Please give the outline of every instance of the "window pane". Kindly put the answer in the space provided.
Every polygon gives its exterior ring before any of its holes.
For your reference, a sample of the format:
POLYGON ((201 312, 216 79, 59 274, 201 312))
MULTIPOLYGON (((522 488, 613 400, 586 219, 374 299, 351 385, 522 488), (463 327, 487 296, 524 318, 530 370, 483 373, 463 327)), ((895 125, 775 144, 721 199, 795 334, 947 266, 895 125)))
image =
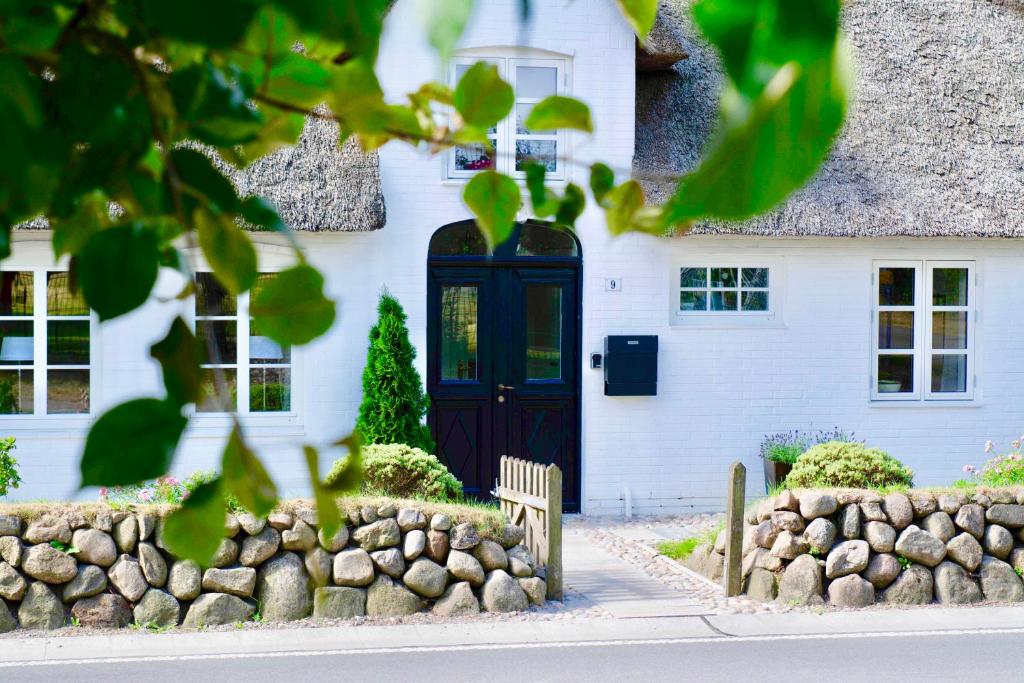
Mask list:
POLYGON ((215 370, 211 368, 201 368, 201 392, 203 397, 197 405, 197 412, 224 412, 228 409, 233 409, 237 404, 237 378, 235 369, 231 368, 215 370), (216 379, 216 372, 220 372, 227 391, 227 395, 218 400, 218 385, 216 379))
POLYGON ((11 316, 31 315, 33 311, 33 273, 21 271, 5 271, 0 273, 0 315, 11 316))
POLYGON ((932 356, 931 391, 939 393, 964 393, 967 389, 967 356, 956 354, 937 354, 932 356))
POLYGON ((69 274, 65 272, 52 272, 47 274, 47 314, 53 316, 82 316, 89 315, 89 309, 80 292, 71 292, 69 274))
POLYGON ((879 304, 887 306, 914 306, 915 268, 879 268, 879 304))
POLYGON ((525 223, 522 229, 516 252, 516 256, 577 256, 577 245, 575 240, 568 231, 547 226, 525 223))
POLYGON ((34 394, 33 371, 29 369, 0 370, 0 414, 31 414, 34 410, 34 394))
POLYGON ((495 164, 494 157, 494 150, 487 146, 480 144, 475 144, 466 146, 453 148, 454 160, 454 169, 460 171, 475 171, 493 169, 495 164))
POLYGON ((89 331, 90 322, 86 320, 78 321, 51 321, 47 321, 47 364, 52 365, 88 365, 90 356, 89 331))
POLYGON ((711 311, 737 311, 738 301, 737 291, 731 291, 717 292, 713 291, 711 294, 711 311))
POLYGON ((291 393, 290 380, 290 368, 252 368, 250 372, 250 389, 249 408, 251 412, 282 412, 291 410, 290 397, 291 393))
POLYGON ((878 393, 910 393, 914 392, 913 379, 913 355, 878 355, 878 393))
POLYGON ((964 268, 934 268, 933 273, 933 305, 940 306, 968 306, 968 270, 964 268))
POLYGON ((33 321, 0 321, 0 365, 31 365, 34 358, 33 333, 33 321))
POLYGON ((769 285, 769 270, 766 268, 742 268, 742 287, 748 287, 767 288, 769 285))
POLYGON ((680 311, 707 311, 707 296, 706 292, 696 292, 684 291, 680 293, 680 311))
POLYGON ((516 140, 516 171, 523 171, 527 163, 533 161, 540 163, 545 166, 548 172, 555 172, 557 168, 557 144, 555 140, 534 139, 516 140))
POLYGON ((932 317, 932 348, 937 349, 967 349, 967 312, 933 312, 932 317))
POLYGON ((682 268, 680 272, 680 287, 687 288, 694 287, 701 288, 707 286, 707 268, 682 268))
POLYGON ((89 412, 89 384, 90 370, 47 370, 47 414, 83 414, 89 412))
POLYGON ((196 273, 196 315, 203 316, 228 316, 236 314, 237 308, 235 297, 226 291, 210 272, 196 273))
POLYGON ((196 330, 197 336, 204 345, 205 350, 213 349, 213 357, 209 358, 209 364, 233 364, 237 362, 237 326, 236 321, 214 320, 199 320, 196 324, 196 330))
POLYGON ((878 345, 879 349, 914 349, 914 311, 880 311, 879 316, 878 345))
POLYGON ((768 311, 768 293, 765 291, 746 291, 743 293, 742 306, 743 311, 768 311))
POLYGON ((556 94, 557 86, 557 69, 553 67, 542 67, 518 66, 516 77, 516 97, 521 98, 534 98, 539 99, 556 94))
POLYGON ((711 268, 711 287, 738 287, 737 276, 737 268, 711 268))
POLYGON ((526 318, 526 379, 559 379, 561 375, 561 325, 562 321, 561 302, 561 287, 557 285, 527 285, 525 296, 526 318))
POLYGON ((445 286, 442 291, 441 308, 441 380, 474 380, 478 379, 477 368, 477 321, 478 293, 476 287, 468 286, 445 286))
POLYGON ((431 255, 448 256, 485 255, 487 251, 486 243, 480 231, 474 223, 463 223, 439 229, 432 237, 428 249, 431 255))
POLYGON ((252 364, 288 364, 291 360, 290 347, 281 345, 267 336, 261 334, 255 319, 250 322, 249 353, 249 359, 252 364))
POLYGON ((516 117, 516 134, 527 134, 533 132, 526 127, 525 123, 529 116, 530 112, 533 108, 533 104, 527 103, 517 103, 515 107, 516 117))

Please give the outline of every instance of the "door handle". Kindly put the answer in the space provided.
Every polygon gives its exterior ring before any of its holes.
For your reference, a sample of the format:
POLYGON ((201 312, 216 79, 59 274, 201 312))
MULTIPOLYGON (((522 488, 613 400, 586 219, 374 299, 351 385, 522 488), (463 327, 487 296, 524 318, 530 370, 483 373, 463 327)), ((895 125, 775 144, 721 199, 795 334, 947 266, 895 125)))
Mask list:
POLYGON ((513 386, 501 384, 499 382, 498 387, 498 391, 505 390, 513 390, 516 388, 513 386))

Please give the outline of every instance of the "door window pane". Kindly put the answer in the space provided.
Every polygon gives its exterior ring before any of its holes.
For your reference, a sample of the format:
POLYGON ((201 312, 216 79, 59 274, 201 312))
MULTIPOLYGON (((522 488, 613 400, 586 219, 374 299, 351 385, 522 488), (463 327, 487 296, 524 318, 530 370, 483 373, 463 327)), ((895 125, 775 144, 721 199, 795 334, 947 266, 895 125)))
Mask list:
POLYGON ((878 345, 879 349, 914 349, 914 311, 880 311, 879 316, 878 345))
POLYGON ((47 273, 47 313, 51 316, 89 316, 89 309, 80 292, 72 292, 68 272, 61 271, 47 273))
POLYGON ((967 356, 958 354, 936 354, 932 356, 931 391, 938 393, 964 393, 967 389, 967 356))
POLYGON ((34 358, 33 325, 32 320, 18 321, 0 321, 0 365, 4 366, 13 365, 32 365, 34 358))
POLYGON ((933 268, 933 306, 968 306, 968 268, 933 268))
POLYGON ((491 169, 495 168, 495 157, 494 148, 480 144, 467 145, 453 148, 454 162, 454 168, 458 171, 475 171, 491 169))
POLYGON ((562 322, 561 299, 561 287, 557 285, 527 285, 525 301, 526 313, 526 378, 536 380, 559 379, 561 375, 561 326, 562 322))
POLYGON ((577 255, 577 247, 575 239, 567 231, 542 225, 526 223, 522 227, 519 241, 516 251, 516 256, 558 256, 569 257, 577 255))
POLYGON ((913 380, 913 355, 886 355, 878 355, 878 393, 913 393, 914 389, 913 380))
POLYGON ((967 312, 949 311, 932 312, 932 348, 937 349, 967 349, 967 312))
POLYGON ((30 316, 33 312, 33 301, 34 293, 32 272, 18 271, 5 271, 0 273, 0 316, 30 316))
POLYGON ((742 268, 742 286, 745 288, 767 288, 769 284, 768 268, 742 268))
POLYGON ((5 369, 0 371, 0 414, 32 414, 34 407, 34 394, 33 369, 5 369))
POLYGON ((915 287, 915 268, 900 268, 884 267, 879 269, 879 304, 885 306, 913 306, 915 301, 914 291, 915 287))
POLYGON ((478 292, 475 286, 443 286, 441 297, 441 380, 478 380, 477 356, 478 292))
POLYGON ((57 369, 49 369, 47 373, 47 414, 84 414, 89 412, 90 371, 86 369, 79 370, 57 369))
POLYGON ((485 255, 487 251, 486 243, 480 231, 474 223, 469 222, 448 226, 440 229, 432 236, 429 247, 429 254, 439 256, 456 256, 485 255))
POLYGON ((518 66, 516 70, 516 96, 520 98, 541 99, 556 94, 557 86, 557 69, 553 67, 518 66))
POLYGON ((261 367, 250 369, 249 403, 251 412, 282 412, 291 410, 290 397, 290 368, 261 367))

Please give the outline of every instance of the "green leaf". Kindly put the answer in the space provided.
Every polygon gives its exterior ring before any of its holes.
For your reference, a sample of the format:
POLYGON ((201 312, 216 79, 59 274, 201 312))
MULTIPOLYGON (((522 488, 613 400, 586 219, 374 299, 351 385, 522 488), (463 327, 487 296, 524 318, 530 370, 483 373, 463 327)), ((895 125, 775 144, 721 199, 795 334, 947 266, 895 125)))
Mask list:
POLYGON ((531 161, 526 164, 525 170, 526 176, 526 184, 529 192, 534 214, 542 218, 552 215, 557 209, 557 198, 552 191, 548 190, 545 185, 546 171, 546 166, 537 162, 531 161))
POLYGON ((220 147, 227 147, 252 141, 258 136, 264 123, 262 113, 249 105, 253 90, 249 86, 249 79, 236 72, 230 75, 208 61, 194 66, 172 72, 167 82, 167 87, 172 97, 177 113, 189 126, 189 136, 206 143, 220 147))
POLYGON ((103 414, 90 428, 81 462, 82 486, 116 486, 132 484, 164 475, 170 467, 178 442, 188 421, 181 413, 180 406, 170 401, 151 398, 141 398, 122 403, 103 414))
MULTIPOLYGON (((658 0, 616 0, 618 7, 638 37, 642 41, 646 38, 654 24, 658 8, 658 0)), ((734 3, 739 0, 730 0, 734 3)))
POLYGON ((103 230, 92 235, 74 261, 74 270, 86 301, 99 316, 102 322, 130 312, 145 303, 157 279, 160 254, 157 236, 153 231, 136 222, 103 230))
POLYGON ((561 96, 551 96, 542 100, 533 106, 525 123, 526 128, 532 131, 551 131, 559 129, 573 129, 588 132, 593 132, 593 125, 589 108, 583 103, 573 98, 561 96))
POLYGON ((448 61, 463 32, 474 7, 474 0, 420 0, 419 9, 425 25, 429 42, 437 51, 442 62, 448 61))
POLYGON ((497 66, 484 62, 477 62, 468 69, 459 81, 454 92, 454 105, 466 124, 484 128, 488 128, 496 124, 510 113, 514 102, 514 92, 511 86, 500 78, 497 66))
POLYGON ((573 183, 569 183, 566 188, 565 192, 559 203, 555 216, 555 223, 566 227, 573 228, 578 218, 582 215, 586 202, 585 194, 579 186, 573 183))
POLYGON ((384 18, 394 0, 275 0, 275 4, 290 13, 302 28, 320 37, 344 43, 345 52, 337 57, 338 61, 355 58, 363 58, 372 63, 376 59, 384 18))
POLYGON ((314 268, 306 264, 299 264, 276 274, 268 283, 261 285, 253 297, 250 310, 260 330, 280 344, 297 345, 305 344, 327 332, 333 324, 336 316, 335 303, 325 297, 323 290, 324 281, 322 275, 314 268))
POLYGON ((240 201, 232 184, 219 170, 214 167, 209 157, 195 150, 186 148, 178 148, 171 152, 170 158, 179 179, 192 193, 194 200, 208 199, 222 212, 234 213, 240 210, 240 201))
POLYGON ((215 48, 228 46, 238 41, 244 34, 249 22, 260 4, 249 0, 175 0, 171 3, 164 0, 139 0, 139 9, 146 25, 156 28, 162 35, 215 48))
POLYGON ((199 402, 202 395, 199 366, 205 356, 202 344, 197 339, 188 325, 181 317, 177 317, 172 323, 165 337, 150 348, 150 355, 160 363, 164 382, 168 395, 168 400, 182 404, 199 402))
POLYGON ((337 505, 335 495, 323 485, 319 471, 319 454, 316 448, 304 444, 303 449, 306 460, 317 509, 319 526, 325 537, 333 537, 340 527, 341 523, 340 512, 337 505))
POLYGON ((518 184, 511 178, 493 171, 482 171, 475 175, 464 187, 463 200, 476 217, 477 224, 491 249, 505 241, 513 231, 517 214, 522 204, 522 199, 518 184))
POLYGON ((589 183, 592 194, 597 202, 601 203, 614 186, 614 172, 606 165, 602 163, 596 163, 591 166, 589 183))
POLYGON ((181 507, 166 518, 164 523, 163 538, 169 552, 178 559, 191 559, 204 567, 208 565, 219 547, 223 537, 226 508, 221 478, 217 478, 196 488, 184 502, 181 507))
POLYGON ((226 494, 235 496, 241 506, 256 516, 264 516, 272 510, 278 499, 277 489, 262 463, 256 455, 244 442, 237 422, 231 432, 223 454, 222 463, 222 476, 224 489, 226 494))
POLYGON ((607 193, 604 198, 604 202, 606 209, 606 219, 609 231, 615 236, 634 229, 634 223, 638 213, 644 206, 645 200, 642 188, 636 180, 628 180, 607 193))
POLYGON ((333 469, 330 484, 324 484, 325 488, 336 494, 341 493, 354 493, 359 491, 363 481, 362 458, 361 449, 362 445, 360 437, 357 433, 353 433, 348 436, 337 441, 333 445, 346 447, 349 452, 343 467, 337 470, 333 469))
POLYGON ((206 259, 218 279, 230 293, 237 295, 248 290, 255 281, 258 273, 258 261, 256 251, 249 237, 226 215, 215 215, 199 209, 195 214, 195 222, 200 246, 206 259))
POLYGON ((97 190, 80 195, 77 199, 73 214, 66 218, 51 218, 51 227, 53 231, 52 242, 55 256, 59 258, 64 255, 78 253, 93 235, 110 225, 108 198, 103 192, 97 190))

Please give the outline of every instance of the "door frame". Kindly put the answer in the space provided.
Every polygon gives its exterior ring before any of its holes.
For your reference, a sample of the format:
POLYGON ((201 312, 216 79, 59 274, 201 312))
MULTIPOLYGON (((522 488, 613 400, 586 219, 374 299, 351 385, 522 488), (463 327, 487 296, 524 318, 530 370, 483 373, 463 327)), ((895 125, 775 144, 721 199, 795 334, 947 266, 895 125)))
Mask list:
MULTIPOLYGON (((576 399, 574 403, 574 433, 569 435, 573 448, 575 477, 568 495, 563 496, 565 512, 579 512, 582 507, 582 444, 583 308, 583 262, 582 247, 578 238, 572 231, 564 230, 576 244, 576 256, 516 256, 515 251, 525 223, 553 229, 552 223, 536 220, 517 223, 511 236, 490 254, 480 253, 454 256, 427 254, 427 320, 426 324, 427 342, 427 365, 426 390, 430 396, 431 388, 439 384, 440 363, 439 358, 440 331, 437 321, 439 314, 433 293, 436 283, 457 274, 469 274, 486 270, 492 272, 496 268, 569 269, 575 272, 575 320, 568 327, 576 331, 571 344, 577 358, 573 384, 576 399)), ((436 235, 447 229, 476 227, 475 220, 463 220, 438 227, 436 235)), ((434 405, 432 399, 427 420, 433 436, 437 436, 434 405)), ((497 472, 497 456, 489 466, 497 472)), ((488 375, 492 374, 494 369, 488 368, 488 375)), ((493 443, 487 446, 493 451, 493 443)), ((493 351, 490 359, 493 364, 493 351)))

